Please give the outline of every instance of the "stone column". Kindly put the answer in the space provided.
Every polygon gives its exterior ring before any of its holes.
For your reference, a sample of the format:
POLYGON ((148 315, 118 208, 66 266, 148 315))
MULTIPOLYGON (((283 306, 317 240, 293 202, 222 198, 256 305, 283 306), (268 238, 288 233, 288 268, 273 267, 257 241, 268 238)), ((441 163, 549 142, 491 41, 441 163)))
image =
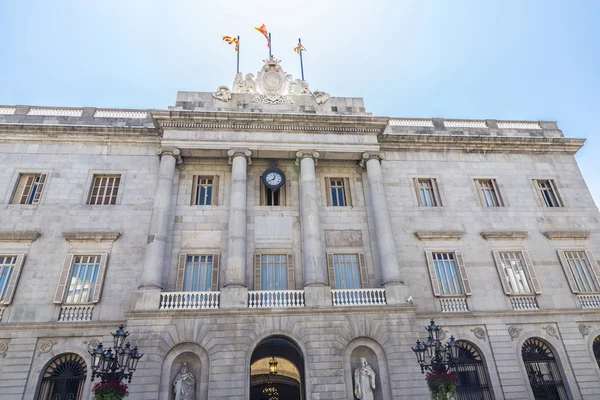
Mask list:
POLYGON ((390 217, 387 205, 386 196, 380 162, 383 157, 383 154, 364 153, 360 165, 366 168, 370 191, 371 207, 373 211, 375 224, 377 248, 378 249, 380 269, 382 278, 382 284, 386 289, 386 295, 388 304, 395 304, 404 303, 406 298, 407 290, 401 279, 400 268, 396 250, 396 245, 393 234, 390 217))
POLYGON ((162 289, 162 282, 163 268, 165 256, 169 219, 171 212, 171 201, 175 171, 176 165, 182 163, 179 149, 172 147, 166 147, 156 151, 160 158, 160 162, 158 182, 155 194, 144 262, 142 281, 139 287, 141 289, 162 289))

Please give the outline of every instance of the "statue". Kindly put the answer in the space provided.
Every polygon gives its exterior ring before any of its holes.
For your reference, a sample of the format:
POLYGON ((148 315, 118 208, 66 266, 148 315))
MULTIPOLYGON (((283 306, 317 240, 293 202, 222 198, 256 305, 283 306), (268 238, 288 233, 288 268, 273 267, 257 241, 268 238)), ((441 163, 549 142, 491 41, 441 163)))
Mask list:
POLYGON ((373 370, 368 364, 365 358, 361 356, 360 360, 359 365, 354 371, 354 393, 357 399, 362 400, 374 400, 374 392, 373 392, 376 388, 375 378, 376 374, 373 370))
POLYGON ((331 97, 331 95, 326 92, 325 92, 317 90, 314 92, 313 93, 313 98, 314 96, 316 102, 320 105, 328 101, 331 97))
POLYGON ((175 378, 173 383, 175 396, 175 400, 194 400, 195 396, 195 378, 191 371, 189 371, 187 363, 183 363, 180 371, 175 378))
POLYGON ((225 102, 227 102, 232 99, 231 98, 231 92, 227 86, 219 86, 216 92, 213 93, 213 97, 218 100, 225 102))
POLYGON ((245 91, 245 86, 243 77, 242 73, 238 72, 235 77, 234 80, 232 87, 232 92, 235 93, 244 93, 245 91))

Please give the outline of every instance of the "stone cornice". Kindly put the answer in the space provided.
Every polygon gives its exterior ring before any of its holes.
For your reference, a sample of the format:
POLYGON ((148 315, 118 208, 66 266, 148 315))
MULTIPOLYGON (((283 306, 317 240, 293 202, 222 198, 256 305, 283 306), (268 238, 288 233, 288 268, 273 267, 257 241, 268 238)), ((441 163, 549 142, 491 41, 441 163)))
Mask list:
POLYGON ((523 231, 491 231, 489 232, 481 232, 482 237, 487 240, 521 240, 526 238, 529 232, 523 231))
POLYGON ((589 231, 548 231, 543 234, 549 239, 552 240, 587 240, 591 232, 589 231))
POLYGON ((42 235, 38 232, 32 231, 27 231, 23 232, 0 232, 0 242, 32 242, 38 239, 42 235))
POLYGON ((117 240, 122 234, 118 232, 64 232, 63 235, 66 241, 108 241, 113 242, 117 240))
POLYGON ((439 135, 428 133, 421 134, 390 134, 380 135, 378 139, 382 151, 395 151, 399 150, 420 151, 446 151, 455 150, 478 153, 496 153, 500 152, 519 153, 547 153, 554 152, 570 154, 574 154, 584 145, 585 139, 557 137, 553 138, 543 137, 512 137, 482 136, 439 135))
POLYGON ((460 240, 465 233, 461 231, 417 231, 419 232, 414 232, 415 236, 419 239, 423 241, 434 240, 460 240))

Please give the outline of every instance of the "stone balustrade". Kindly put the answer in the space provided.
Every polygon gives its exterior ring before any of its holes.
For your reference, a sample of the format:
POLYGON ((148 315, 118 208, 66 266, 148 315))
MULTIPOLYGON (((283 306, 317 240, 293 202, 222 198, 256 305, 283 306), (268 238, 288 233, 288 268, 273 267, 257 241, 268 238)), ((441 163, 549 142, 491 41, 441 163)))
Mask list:
POLYGON ((470 311, 468 306, 467 299, 463 297, 445 297, 439 299, 440 303, 440 307, 442 312, 468 312, 470 311))
POLYGON ((204 291, 202 292, 161 292, 160 299, 159 310, 178 310, 201 309, 219 309, 220 292, 216 291, 204 291))
POLYGON ((510 298, 512 306, 514 311, 533 310, 539 310, 539 306, 535 297, 536 296, 514 296, 510 298))
POLYGON ((248 308, 281 308, 304 307, 305 303, 304 298, 304 290, 271 290, 267 291, 248 291, 248 308))
POLYGON ((60 322, 77 322, 92 321, 94 306, 92 305, 61 305, 58 320, 60 322))
POLYGON ((594 308, 600 308, 600 295, 578 295, 579 300, 582 307, 583 308, 587 309, 594 308))
POLYGON ((372 288, 370 289, 344 289, 332 290, 332 302, 333 306, 358 306, 381 305, 386 305, 385 288, 372 288))

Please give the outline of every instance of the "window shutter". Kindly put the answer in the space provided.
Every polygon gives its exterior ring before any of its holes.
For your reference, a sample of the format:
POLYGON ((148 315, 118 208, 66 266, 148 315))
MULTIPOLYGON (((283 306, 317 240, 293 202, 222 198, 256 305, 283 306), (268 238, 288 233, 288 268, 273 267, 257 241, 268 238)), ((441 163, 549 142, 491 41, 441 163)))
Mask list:
POLYGON ((551 187, 555 197, 557 201, 557 206, 559 207, 563 207, 564 205, 556 187, 556 185, 553 179, 549 179, 548 181, 551 187))
POLYGON ((499 208, 500 207, 504 207, 505 206, 503 198, 500 192, 499 187, 496 181, 496 179, 492 179, 491 181, 493 186, 498 203, 499 208))
POLYGON ((212 276, 211 289, 211 291, 219 291, 219 285, 220 263, 220 254, 213 254, 212 276))
POLYGON ((417 205, 419 206, 423 206, 423 203, 420 195, 419 186, 419 182, 418 178, 413 178, 413 184, 415 191, 417 199, 417 205))
POLYGON ((565 255, 565 251, 561 250, 558 250, 557 253, 564 272, 572 292, 575 293, 579 293, 579 289, 576 283, 574 276, 567 259, 565 255))
POLYGON ((2 304, 10 304, 14 296, 15 291, 21 272, 25 257, 24 253, 17 255, 16 264, 13 271, 6 293, 2 302, 2 304))
POLYGON ((504 271, 504 267, 499 254, 499 251, 493 251, 492 253, 497 269, 501 282, 504 292, 508 295, 512 294, 510 287, 508 283, 508 280, 504 271))
POLYGON ((46 179, 47 174, 40 174, 40 178, 38 183, 37 186, 37 190, 32 200, 32 204, 39 204, 40 199, 44 188, 44 186, 46 179))
POLYGON ((212 194, 211 205, 219 205, 218 201, 219 189, 219 177, 218 175, 213 177, 213 183, 212 194))
POLYGON ((545 206, 545 202, 542 195, 541 190, 539 183, 540 182, 536 179, 534 179, 533 182, 534 188, 537 194, 538 200, 538 206, 545 206))
POLYGON ((435 270, 434 268, 432 252, 430 251, 426 251, 426 259, 429 272, 432 284, 433 291, 435 296, 439 296, 441 295, 441 291, 438 280, 436 276, 435 270))
POLYGON ((255 254, 254 261, 254 290, 262 290, 261 279, 261 254, 255 254))
POLYGON ((327 206, 332 206, 331 186, 331 178, 327 177, 325 179, 326 194, 327 202, 327 206))
POLYGON ((468 277, 466 268, 462 254, 460 251, 456 251, 455 254, 457 264, 462 283, 464 294, 468 296, 472 294, 470 283, 468 277))
POLYGON ((294 269, 294 265, 293 254, 287 254, 287 289, 290 290, 295 290, 295 282, 294 269))
POLYGON ((365 253, 360 253, 358 254, 359 264, 360 278, 361 288, 368 288, 370 287, 369 283, 368 274, 365 257, 365 253))
POLYGON ((68 282, 73 260, 73 254, 68 254, 65 259, 62 268, 58 283, 53 302, 61 304, 63 301, 67 283, 68 282))
POLYGON ((596 282, 598 287, 600 287, 600 268, 591 250, 586 250, 585 253, 589 264, 594 276, 595 276, 596 282))
POLYGON ((195 175, 194 174, 192 181, 192 187, 190 203, 192 205, 198 205, 197 199, 197 195, 198 185, 199 176, 195 175))
POLYGON ((179 292, 183 291, 184 286, 185 274, 185 270, 187 258, 187 254, 183 253, 179 255, 179 257, 177 270, 176 283, 176 287, 174 291, 179 292))
POLYGON ((336 284, 334 267, 333 254, 331 253, 327 253, 327 266, 328 272, 329 284, 331 289, 336 289, 336 284))
POLYGON ((479 179, 475 179, 474 181, 475 183, 476 189, 480 203, 481 207, 485 207, 485 201, 483 197, 481 183, 479 179))
POLYGON ((103 285, 104 278, 106 273, 108 253, 102 253, 100 259, 100 263, 97 280, 95 285, 93 299, 92 297, 92 302, 95 303, 99 302, 103 285))
POLYGON ((440 194, 438 188, 437 180, 433 178, 430 180, 433 192, 434 192, 434 198, 435 206, 437 207, 441 207, 443 206, 440 194))
POLYGON ((346 206, 351 206, 353 205, 351 191, 350 182, 349 178, 343 178, 344 186, 344 192, 346 199, 346 206))
POLYGON ((263 206, 267 204, 266 197, 266 187, 263 182, 261 178, 259 176, 259 205, 262 206, 263 206))
POLYGON ((535 293, 540 294, 542 293, 540 284, 532 264, 529 254, 527 250, 523 250, 521 253, 525 264, 526 270, 528 274, 535 293))

